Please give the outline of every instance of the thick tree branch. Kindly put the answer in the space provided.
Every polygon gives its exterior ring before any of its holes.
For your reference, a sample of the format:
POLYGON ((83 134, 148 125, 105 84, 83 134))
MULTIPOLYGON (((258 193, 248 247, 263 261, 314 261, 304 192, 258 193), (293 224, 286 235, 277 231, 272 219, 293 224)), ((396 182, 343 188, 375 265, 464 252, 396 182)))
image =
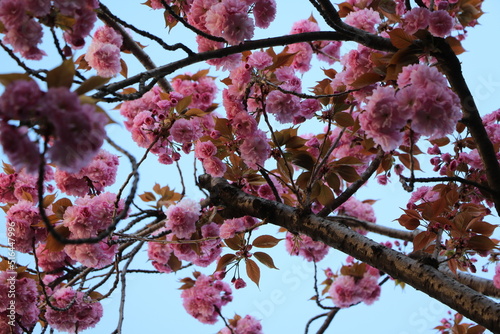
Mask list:
POLYGON ((384 151, 380 149, 377 155, 368 167, 362 174, 360 178, 347 187, 345 191, 336 198, 330 203, 323 208, 317 215, 321 217, 325 217, 329 214, 334 210, 344 203, 370 178, 377 169, 381 162, 384 155, 384 151))
POLYGON ((463 115, 462 121, 468 128, 477 145, 477 149, 484 165, 489 186, 494 193, 493 200, 497 211, 500 215, 500 165, 496 155, 496 151, 483 125, 481 117, 473 97, 463 76, 461 65, 459 60, 448 43, 444 40, 436 37, 434 40, 438 51, 432 52, 431 55, 435 56, 439 61, 440 68, 444 71, 453 89, 459 97, 461 102, 463 115))
POLYGON ((334 32, 310 32, 300 34, 288 35, 264 39, 248 41, 235 46, 228 47, 221 49, 199 53, 179 60, 133 76, 118 82, 110 84, 104 87, 101 92, 94 94, 93 98, 102 98, 109 94, 116 91, 149 79, 163 77, 172 73, 180 69, 193 64, 212 59, 215 59, 242 52, 267 47, 280 46, 303 42, 309 42, 323 40, 334 40, 343 41, 347 40, 344 35, 334 32))
POLYGON ((335 224, 323 218, 310 214, 303 214, 300 210, 272 201, 256 197, 245 193, 236 187, 230 185, 223 179, 202 175, 200 179, 200 184, 211 193, 211 198, 214 204, 225 206, 221 213, 226 216, 238 217, 246 215, 267 219, 274 224, 285 228, 296 233, 301 233, 309 236, 373 266, 395 278, 399 279, 456 310, 460 313, 494 332, 500 332, 500 305, 485 296, 462 284, 433 267, 412 259, 400 253, 383 246, 353 231, 343 224, 335 224))

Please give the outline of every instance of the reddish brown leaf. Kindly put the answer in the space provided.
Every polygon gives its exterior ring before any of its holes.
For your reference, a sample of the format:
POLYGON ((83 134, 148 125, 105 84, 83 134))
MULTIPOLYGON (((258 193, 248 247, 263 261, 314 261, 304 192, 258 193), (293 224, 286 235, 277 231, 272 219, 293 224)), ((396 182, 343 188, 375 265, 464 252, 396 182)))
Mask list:
POLYGON ((258 237, 253 241, 252 245, 256 247, 263 248, 271 248, 277 245, 282 239, 278 239, 270 235, 263 235, 258 237))
POLYGON ((240 235, 238 234, 233 237, 234 238, 225 239, 224 241, 227 246, 233 250, 240 250, 244 245, 244 241, 240 235))
POLYGON ((235 258, 236 260, 236 255, 232 254, 225 254, 219 259, 215 272, 224 270, 235 258))
POLYGON ((401 28, 397 28, 389 31, 388 32, 392 44, 399 49, 402 49, 407 47, 411 45, 417 38, 407 33, 402 29, 401 28))
POLYGON ((156 200, 156 198, 154 194, 150 192, 146 192, 138 196, 145 202, 157 201, 156 200))
POLYGON ((496 243, 495 243, 488 237, 481 235, 477 235, 471 237, 468 242, 468 247, 474 250, 479 251, 489 251, 496 247, 496 243))
POLYGON ((256 259, 268 267, 272 269, 278 269, 274 264, 274 262, 271 256, 266 253, 262 252, 255 252, 253 254, 256 259))
POLYGON ((247 259, 245 260, 246 264, 246 271, 249 278, 258 286, 259 286, 260 276, 260 270, 258 266, 254 261, 250 259, 247 259))
POLYGON ((436 238, 436 234, 432 232, 426 231, 420 233, 414 237, 413 242, 414 247, 413 251, 416 251, 424 249, 430 242, 436 238))
MULTIPOLYGON (((63 250, 65 246, 65 244, 59 242, 52 234, 53 233, 49 233, 47 237, 47 240, 45 248, 47 251, 58 252, 63 250)), ((68 237, 70 233, 70 231, 67 227, 63 225, 60 225, 55 228, 56 233, 64 238, 68 237)))

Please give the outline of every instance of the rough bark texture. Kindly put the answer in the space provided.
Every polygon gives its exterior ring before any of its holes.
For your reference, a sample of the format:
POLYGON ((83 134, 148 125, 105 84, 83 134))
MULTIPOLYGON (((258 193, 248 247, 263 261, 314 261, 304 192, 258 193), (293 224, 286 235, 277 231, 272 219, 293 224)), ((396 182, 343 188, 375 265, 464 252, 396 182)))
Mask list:
POLYGON ((203 175, 199 178, 201 186, 209 191, 213 204, 224 206, 221 214, 230 217, 238 217, 248 215, 264 219, 271 223, 285 228, 291 232, 304 234, 309 236, 373 266, 395 278, 399 279, 430 296, 454 309, 458 312, 496 333, 500 333, 500 305, 488 298, 431 266, 410 258, 400 253, 383 246, 372 240, 359 234, 340 223, 334 223, 326 219, 310 214, 304 214, 298 209, 276 202, 256 197, 245 193, 236 187, 228 184, 226 180, 203 175))

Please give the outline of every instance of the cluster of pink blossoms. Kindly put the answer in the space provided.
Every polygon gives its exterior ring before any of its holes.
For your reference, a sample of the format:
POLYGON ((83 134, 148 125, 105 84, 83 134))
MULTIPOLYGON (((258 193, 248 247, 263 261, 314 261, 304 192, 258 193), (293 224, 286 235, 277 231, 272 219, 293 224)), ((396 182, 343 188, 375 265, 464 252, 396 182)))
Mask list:
POLYGON ((184 198, 176 204, 168 207, 166 211, 166 215, 167 219, 165 225, 166 228, 172 231, 173 234, 178 238, 184 238, 189 239, 191 235, 196 231, 196 223, 200 216, 201 207, 199 203, 187 198, 184 198))
POLYGON ((319 262, 328 254, 330 247, 322 242, 318 241, 314 241, 311 237, 304 235, 295 235, 287 231, 285 241, 285 245, 286 249, 290 255, 296 256, 300 256, 304 257, 307 261, 312 262, 312 261, 319 262))
POLYGON ((6 223, 8 231, 10 227, 14 227, 14 232, 12 238, 14 241, 14 247, 16 251, 28 253, 33 251, 33 245, 45 240, 47 236, 47 231, 44 225, 40 225, 41 217, 39 213, 38 207, 31 202, 26 200, 21 200, 11 207, 6 214, 6 223))
POLYGON ((496 288, 500 289, 500 264, 497 264, 495 268, 495 272, 493 280, 493 283, 496 288))
MULTIPOLYGON (((179 260, 187 261, 201 267, 206 267, 215 261, 220 255, 222 251, 221 241, 219 237, 220 231, 218 224, 212 222, 201 227, 201 238, 207 239, 197 243, 198 250, 196 252, 189 243, 184 243, 180 240, 176 239, 174 234, 168 234, 166 239, 169 243, 155 242, 148 242, 148 258, 152 261, 152 265, 160 272, 170 273, 174 270, 171 267, 171 261, 176 260, 171 256, 175 256, 179 260)), ((165 227, 158 232, 167 230, 165 227)))
MULTIPOLYGON (((8 171, 8 173, 0 173, 0 202, 5 203, 14 204, 21 200, 26 199, 26 194, 29 194, 34 201, 38 201, 37 179, 36 175, 29 174, 23 169, 17 171, 13 169, 8 171)), ((53 180, 54 174, 52 167, 46 165, 45 181, 49 181, 53 180)), ((50 192, 54 190, 52 185, 48 185, 47 187, 44 186, 44 190, 46 189, 50 192)), ((7 164, 8 168, 4 168, 4 170, 12 168, 7 164)))
POLYGON ((99 193, 103 191, 105 187, 112 185, 115 181, 117 169, 119 163, 118 156, 110 153, 102 149, 99 152, 89 164, 76 173, 70 173, 60 170, 56 170, 55 175, 56 186, 63 192, 69 195, 78 196, 84 196, 93 193, 99 193))
POLYGON ((248 216, 238 218, 230 219, 226 219, 220 228, 220 237, 223 239, 228 239, 234 237, 238 232, 242 232, 251 228, 255 226, 258 222, 255 218, 248 216))
POLYGON ((255 26, 262 28, 267 28, 274 19, 276 12, 276 0, 193 0, 190 6, 186 11, 187 19, 189 23, 204 32, 216 36, 222 37, 230 44, 235 45, 253 37, 255 26), (249 15, 251 7, 255 22, 249 15))
POLYGON ((461 117, 459 97, 447 86, 446 80, 436 68, 420 64, 406 66, 398 77, 397 83, 400 88, 397 92, 392 86, 378 87, 374 90, 366 106, 366 111, 359 116, 360 123, 365 132, 369 136, 387 152, 396 149, 403 141, 404 132, 402 131, 407 122, 411 120, 411 129, 418 134, 428 136, 432 139, 441 138, 454 131, 456 124, 461 117))
POLYGON ((198 276, 194 285, 191 287, 182 291, 181 296, 185 310, 192 316, 201 322, 207 324, 213 324, 218 321, 219 314, 218 314, 224 305, 232 301, 232 292, 230 286, 226 283, 222 281, 214 279, 212 276, 208 276, 198 273, 198 276))
POLYGON ((455 20, 450 15, 447 11, 443 10, 430 11, 428 8, 416 7, 406 13, 403 19, 403 29, 409 34, 414 34, 419 30, 428 28, 429 32, 434 36, 439 37, 449 36, 455 24, 455 20))
POLYGON ((97 153, 102 145, 105 134, 104 126, 108 122, 103 114, 95 112, 95 107, 90 104, 81 104, 77 94, 61 87, 51 88, 46 92, 42 92, 35 81, 17 80, 8 85, 0 99, 0 142, 6 155, 14 166, 18 169, 25 167, 29 173, 38 170, 40 158, 39 139, 32 141, 30 128, 25 125, 19 126, 15 123, 27 124, 36 129, 38 136, 43 136, 50 139, 47 154, 49 159, 60 168, 69 172, 76 172, 88 164, 97 153), (10 121, 16 121, 12 125, 10 121))
MULTIPOLYGON (((67 208, 63 217, 63 223, 70 231, 70 239, 95 237, 101 232, 108 228, 112 222, 114 217, 124 210, 124 203, 122 199, 118 203, 118 208, 115 209, 116 195, 111 193, 103 193, 94 197, 87 196, 77 199, 74 205, 67 208)), ((111 263, 113 260, 118 248, 117 244, 113 244, 105 239, 97 243, 87 244, 67 244, 64 249, 71 259, 79 262, 88 267, 97 268, 101 268, 111 263)))
MULTIPOLYGON (((336 210, 339 214, 356 218, 360 220, 375 223, 376 221, 375 213, 373 207, 368 203, 360 201, 353 197, 351 197, 336 210)), ((363 229, 356 229, 357 232, 361 234, 366 235, 367 231, 363 229)))
POLYGON ((50 326, 57 330, 72 333, 76 333, 95 326, 99 321, 103 314, 103 308, 100 302, 93 301, 85 297, 84 292, 76 291, 69 287, 57 289, 51 296, 51 303, 55 306, 63 309, 72 303, 74 304, 66 310, 62 311, 51 308, 48 305, 45 317, 50 326))
POLYGON ((328 292, 335 306, 342 308, 346 308, 355 304, 362 302, 368 305, 370 305, 379 298, 381 290, 378 284, 378 280, 380 276, 379 271, 375 268, 371 267, 367 265, 367 269, 362 277, 356 277, 349 275, 341 275, 335 278, 328 292))
POLYGON ((5 32, 4 43, 12 45, 14 52, 19 52, 23 58, 36 60, 40 60, 46 53, 37 47, 42 41, 43 34, 42 25, 35 19, 38 18, 42 19, 51 14, 51 6, 61 15, 74 18, 74 22, 71 27, 64 32, 64 39, 75 48, 81 48, 84 44, 84 38, 90 33, 97 18, 94 9, 100 5, 97 0, 29 0, 4 0, 0 2, 0 20, 5 28, 5 32))
POLYGON ((216 156, 217 152, 217 147, 210 141, 202 142, 198 141, 195 146, 195 156, 201 161, 206 172, 207 173, 214 177, 222 177, 226 171, 226 165, 216 156))
POLYGON ((204 111, 211 107, 217 90, 212 78, 204 76, 195 80, 178 78, 173 80, 173 86, 180 90, 164 94, 159 87, 155 87, 141 98, 136 100, 123 102, 119 112, 126 117, 125 126, 131 132, 133 140, 141 147, 149 148, 152 144, 150 151, 158 156, 160 163, 170 164, 179 159, 180 155, 174 147, 174 141, 182 145, 183 152, 189 153, 194 142, 203 136, 212 134, 215 123, 212 115, 208 114, 199 117, 181 118, 174 114, 174 108, 183 98, 192 97, 190 107, 200 109, 204 111))
POLYGON ((38 293, 36 281, 31 278, 22 276, 14 271, 0 271, 0 333, 13 333, 17 334, 24 333, 21 327, 28 329, 32 329, 36 325, 40 311, 37 305, 38 293), (9 326, 13 321, 16 326, 9 326), (16 297, 11 297, 13 293, 16 297), (15 300, 15 304, 10 303, 15 300))
POLYGON ((112 28, 107 26, 99 27, 94 34, 93 39, 85 55, 85 59, 92 68, 94 68, 99 76, 108 78, 112 77, 121 71, 121 58, 120 51, 123 41, 122 36, 112 28))
POLYGON ((230 325, 231 329, 226 327, 222 329, 218 334, 263 334, 262 327, 259 321, 250 315, 246 315, 245 317, 237 319, 235 324, 230 319, 230 325))

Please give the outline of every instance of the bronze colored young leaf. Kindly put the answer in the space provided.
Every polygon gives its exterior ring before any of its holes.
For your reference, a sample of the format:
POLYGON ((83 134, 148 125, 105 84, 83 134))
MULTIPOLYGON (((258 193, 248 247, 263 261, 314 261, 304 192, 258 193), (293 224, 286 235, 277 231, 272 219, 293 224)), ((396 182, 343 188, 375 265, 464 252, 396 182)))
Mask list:
POLYGON ((98 76, 93 76, 83 82, 75 91, 78 95, 82 95, 90 91, 98 88, 104 85, 108 82, 109 82, 110 78, 105 78, 98 76))
POLYGON ((392 44, 399 49, 405 48, 411 45, 417 38, 407 33, 402 29, 401 28, 397 28, 389 31, 388 32, 392 44))
POLYGON ((259 261, 268 267, 272 269, 278 269, 274 264, 274 262, 271 256, 266 253, 262 252, 255 252, 253 254, 258 261, 259 261))
POLYGON ((256 247, 263 248, 271 248, 277 245, 282 239, 278 239, 270 235, 263 235, 258 237, 253 241, 252 245, 256 247))
POLYGON ((217 264, 215 272, 221 271, 225 269, 227 266, 237 258, 236 255, 232 254, 224 254, 219 260, 217 264))
POLYGON ((74 64, 72 60, 65 60, 61 65, 51 70, 47 74, 47 84, 49 88, 62 87, 71 88, 73 82, 73 78, 75 73, 75 69, 74 64))
MULTIPOLYGON (((58 252, 63 250, 65 246, 66 245, 62 243, 57 240, 52 234, 53 233, 49 233, 47 237, 47 241, 45 247, 46 251, 58 252)), ((54 228, 56 233, 64 238, 68 237, 70 233, 70 231, 67 227, 63 225, 60 225, 54 228)))
POLYGON ((251 259, 247 259, 245 260, 246 264, 246 271, 249 278, 258 286, 259 286, 260 276, 260 269, 256 263, 252 260, 251 259))

